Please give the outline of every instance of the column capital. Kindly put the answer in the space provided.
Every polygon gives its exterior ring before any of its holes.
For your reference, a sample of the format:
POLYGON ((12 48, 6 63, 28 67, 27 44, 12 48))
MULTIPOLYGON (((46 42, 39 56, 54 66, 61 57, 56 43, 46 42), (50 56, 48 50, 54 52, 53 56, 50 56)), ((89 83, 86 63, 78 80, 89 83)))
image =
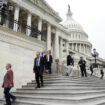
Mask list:
POLYGON ((15 10, 19 10, 20 8, 20 7, 16 5, 15 8, 15 10))
POLYGON ((38 17, 38 22, 40 19, 40 21, 44 20, 40 17, 38 17))
POLYGON ((32 14, 29 12, 27 13, 29 17, 32 17, 32 14))
POLYGON ((48 21, 47 26, 50 27, 51 27, 51 25, 48 21))

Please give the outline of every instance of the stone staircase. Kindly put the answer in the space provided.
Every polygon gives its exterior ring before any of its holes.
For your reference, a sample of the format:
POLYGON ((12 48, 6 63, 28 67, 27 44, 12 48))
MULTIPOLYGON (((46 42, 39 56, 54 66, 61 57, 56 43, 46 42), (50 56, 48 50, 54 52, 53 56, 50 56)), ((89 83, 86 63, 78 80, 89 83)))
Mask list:
MULTIPOLYGON (((21 89, 17 89, 17 91, 12 93, 17 97, 17 98, 16 102, 12 105, 105 105, 105 80, 99 80, 101 79, 94 77, 93 79, 92 77, 84 78, 76 77, 76 76, 69 78, 65 76, 55 75, 51 75, 53 76, 48 76, 44 79, 45 85, 45 86, 39 89, 35 89, 35 82, 34 80, 26 85, 27 86, 22 86, 22 88, 21 89)), ((0 105, 3 105, 3 100, 1 100, 0 103, 0 105)))

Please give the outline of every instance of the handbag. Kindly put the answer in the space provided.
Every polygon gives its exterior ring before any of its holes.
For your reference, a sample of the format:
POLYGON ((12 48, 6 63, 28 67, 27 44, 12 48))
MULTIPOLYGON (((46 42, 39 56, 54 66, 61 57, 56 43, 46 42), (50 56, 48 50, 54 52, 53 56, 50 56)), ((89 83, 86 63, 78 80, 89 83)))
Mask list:
POLYGON ((4 88, 4 84, 3 83, 2 88, 4 88))

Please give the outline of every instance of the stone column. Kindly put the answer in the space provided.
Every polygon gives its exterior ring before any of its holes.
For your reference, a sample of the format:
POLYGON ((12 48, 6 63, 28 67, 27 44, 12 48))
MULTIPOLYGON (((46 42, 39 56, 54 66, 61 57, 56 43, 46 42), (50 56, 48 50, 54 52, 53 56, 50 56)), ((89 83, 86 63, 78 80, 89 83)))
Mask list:
POLYGON ((55 42, 54 46, 55 45, 54 47, 55 51, 54 56, 55 54, 55 59, 59 59, 59 34, 58 30, 56 30, 55 39, 54 38, 55 42))
POLYGON ((66 55, 70 54, 69 53, 69 45, 67 41, 66 43, 66 55))
POLYGON ((92 47, 91 45, 90 50, 90 54, 91 56, 92 47))
POLYGON ((86 48, 87 54, 88 56, 88 45, 86 48))
POLYGON ((72 42, 71 44, 71 50, 72 48, 72 42))
POLYGON ((32 17, 31 13, 28 13, 27 20, 27 27, 26 32, 28 33, 26 33, 29 37, 31 34, 31 27, 32 23, 31 19, 32 21, 32 17))
POLYGON ((78 48, 76 47, 78 47, 76 42, 76 46, 75 50, 78 51, 78 48))
POLYGON ((19 7, 17 7, 19 6, 15 7, 14 16, 14 25, 13 29, 14 31, 18 31, 18 27, 19 15, 19 7))
POLYGON ((63 55, 63 40, 64 39, 60 38, 60 50, 59 55, 60 53, 60 59, 62 59, 63 55))
POLYGON ((6 27, 9 28, 9 20, 7 18, 6 23, 6 27))
POLYGON ((89 55, 89 47, 87 45, 87 55, 89 55))
POLYGON ((72 43, 72 50, 75 50, 74 45, 74 43, 72 43))
MULTIPOLYGON (((38 20, 38 31, 42 32, 42 19, 40 17, 38 20)), ((37 39, 40 40, 41 40, 41 34, 38 34, 38 35, 37 39)))
POLYGON ((83 53, 83 45, 81 43, 81 53, 83 53))
POLYGON ((84 54, 86 54, 86 45, 84 43, 84 54))
POLYGON ((89 47, 89 53, 88 53, 90 56, 91 52, 91 47, 89 47))
POLYGON ((51 26, 48 22, 47 33, 47 51, 50 50, 51 50, 51 26))
POLYGON ((85 45, 85 54, 87 54, 87 45, 85 45))
POLYGON ((85 52, 87 55, 87 44, 85 47, 85 52))
POLYGON ((80 42, 79 51, 80 52, 82 52, 82 47, 80 42))
POLYGON ((71 48, 73 51, 73 44, 71 42, 71 48))
POLYGON ((85 55, 85 45, 83 43, 83 52, 85 55))
POLYGON ((86 55, 86 45, 84 45, 84 52, 86 55))

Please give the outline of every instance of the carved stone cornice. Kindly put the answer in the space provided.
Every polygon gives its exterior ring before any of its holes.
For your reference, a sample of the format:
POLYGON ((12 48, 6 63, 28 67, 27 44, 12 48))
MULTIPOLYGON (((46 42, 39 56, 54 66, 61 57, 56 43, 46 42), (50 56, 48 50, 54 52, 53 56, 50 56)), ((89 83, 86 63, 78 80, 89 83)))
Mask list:
POLYGON ((39 42, 35 39, 33 38, 32 40, 32 38, 25 35, 21 33, 16 32, 10 29, 8 29, 4 27, 0 27, 0 41, 8 43, 14 45, 28 49, 34 51, 38 50, 39 51, 43 51, 45 48, 46 43, 42 42, 39 41, 39 42))

